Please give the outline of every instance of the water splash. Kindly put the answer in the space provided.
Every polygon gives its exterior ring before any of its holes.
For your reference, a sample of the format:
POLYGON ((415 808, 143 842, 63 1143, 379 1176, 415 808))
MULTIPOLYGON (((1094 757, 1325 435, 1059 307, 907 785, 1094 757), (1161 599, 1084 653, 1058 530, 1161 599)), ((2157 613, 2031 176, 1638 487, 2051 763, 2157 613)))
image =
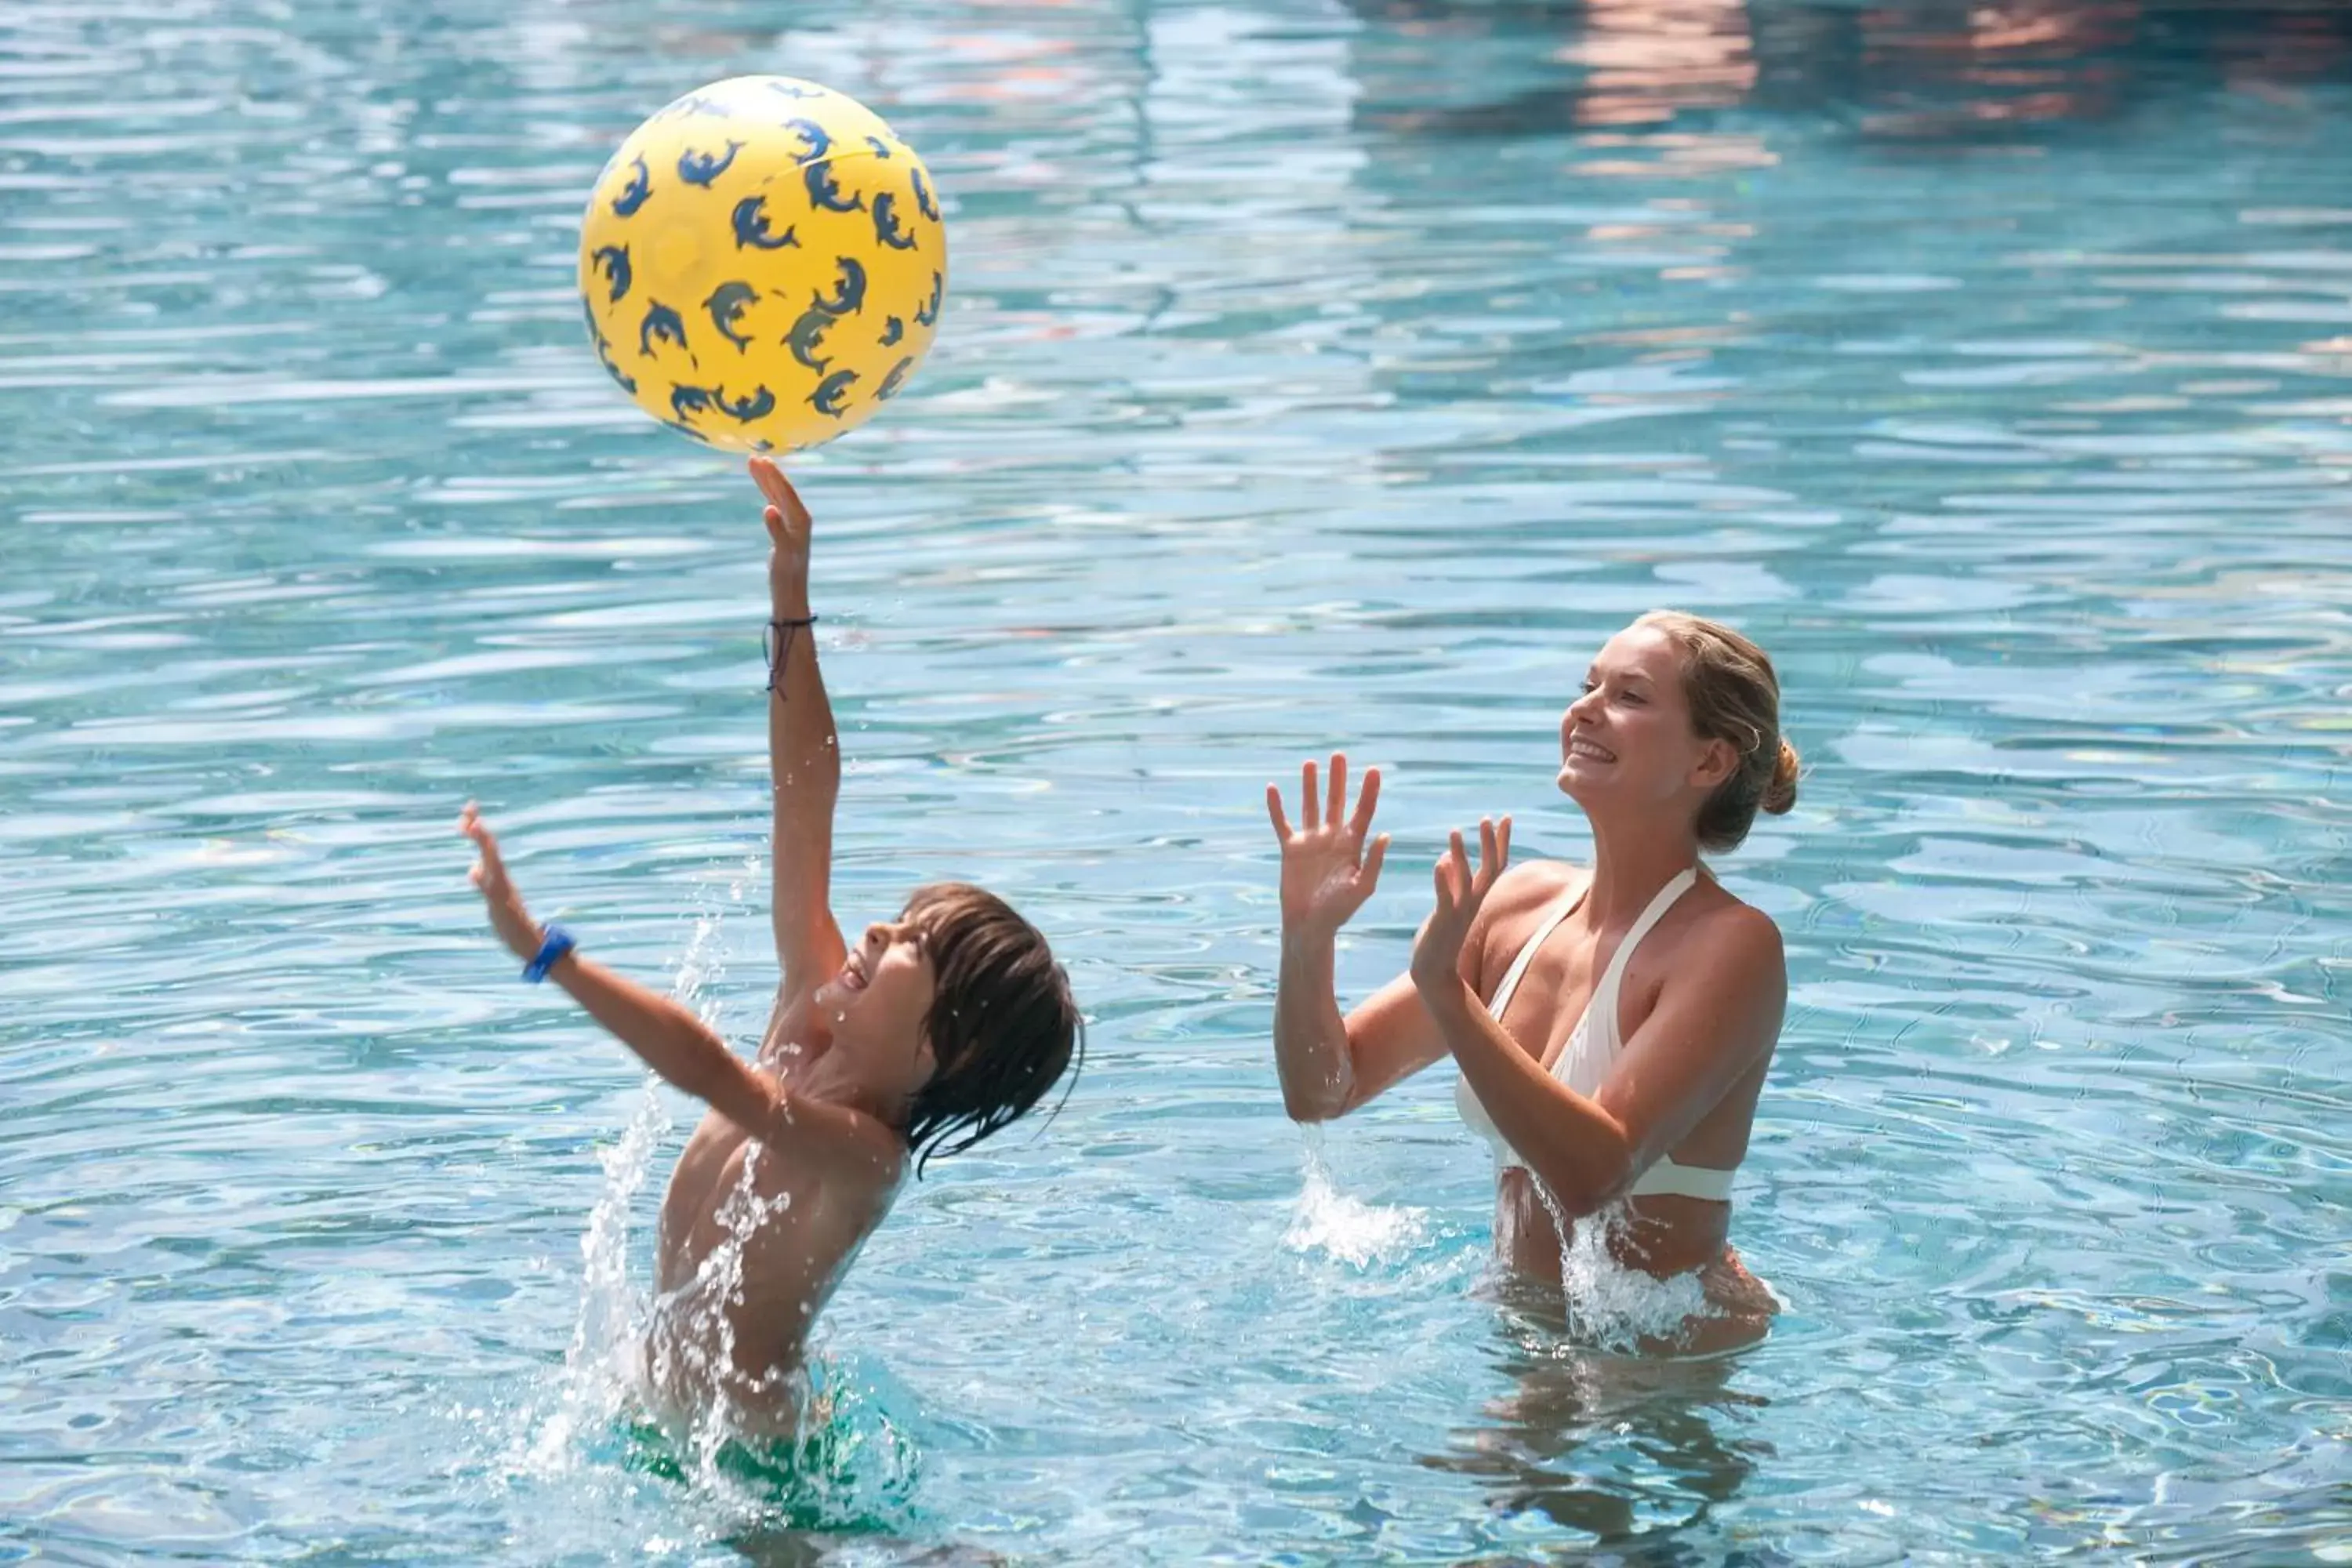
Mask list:
MULTIPOLYGON (((604 1182, 580 1242, 583 1266, 580 1305, 551 1412, 530 1430, 515 1466, 529 1476, 548 1477, 575 1468, 584 1460, 592 1436, 604 1431, 643 1395, 646 1371, 642 1352, 650 1319, 646 1299, 630 1281, 631 1211, 650 1175, 655 1152, 674 1126, 658 1093, 658 1077, 647 1072, 637 1105, 619 1141, 598 1153, 604 1182)), ((719 919, 709 914, 697 918, 672 982, 671 995, 716 1029, 720 1005, 711 985, 724 973, 719 919)))
POLYGON ((1593 1215, 1570 1231, 1561 1250, 1562 1289, 1569 1310, 1572 1335, 1589 1343, 1625 1352, 1685 1340, 1693 1321, 1713 1313, 1698 1275, 1690 1272, 1662 1279, 1622 1263, 1611 1253, 1611 1241, 1631 1220, 1622 1203, 1593 1215))
POLYGON ((530 1433, 515 1467, 539 1478, 559 1474, 578 1466, 583 1435, 603 1429, 621 1413, 639 1382, 638 1352, 646 1321, 643 1302, 630 1285, 627 1266, 630 1208, 649 1174, 653 1152, 673 1125, 648 1077, 638 1105, 620 1140, 599 1153, 605 1182, 580 1244, 583 1261, 581 1302, 557 1386, 555 1407, 530 1433))
POLYGON ((764 1397, 792 1392, 804 1427, 813 1392, 804 1374, 747 1373, 739 1366, 733 1309, 745 1306, 744 1261, 749 1245, 761 1230, 790 1207, 790 1193, 764 1195, 760 1192, 759 1165, 769 1154, 757 1143, 746 1143, 736 1181, 714 1212, 722 1236, 697 1267, 694 1277, 656 1301, 649 1352, 649 1381, 656 1390, 689 1393, 695 1402, 686 1432, 698 1479, 714 1486, 723 1484, 719 1461, 723 1447, 749 1425, 743 1395, 764 1397))
POLYGON ((1631 1354, 1685 1341, 1694 1321, 1713 1311, 1697 1274, 1684 1274, 1663 1279, 1619 1261, 1611 1247, 1630 1222, 1630 1212, 1622 1201, 1572 1222, 1543 1181, 1529 1170, 1530 1184, 1560 1237, 1560 1284, 1569 1326, 1561 1350, 1598 1348, 1631 1354))
POLYGON ((1339 1191, 1332 1180, 1318 1140, 1310 1135, 1302 1165, 1302 1188, 1283 1245, 1295 1252, 1321 1253, 1359 1268, 1399 1263, 1423 1244, 1427 1235, 1426 1209, 1399 1205, 1373 1205, 1339 1191))
MULTIPOLYGON (((722 1237, 682 1286, 659 1295, 630 1278, 631 1212, 651 1176, 655 1153, 674 1126, 651 1074, 621 1139, 599 1153, 605 1182, 583 1233, 581 1301, 551 1408, 528 1425, 508 1468, 541 1479, 620 1468, 682 1483, 722 1521, 761 1520, 803 1528, 886 1529, 902 1520, 918 1466, 919 1447, 885 1408, 875 1377, 841 1369, 813 1345, 805 1370, 748 1378, 735 1364, 736 1335, 728 1308, 743 1304, 746 1247, 789 1205, 790 1194, 761 1192, 761 1146, 747 1145, 736 1181, 715 1212, 722 1237), (742 1398, 781 1393, 788 1375, 800 1414, 790 1437, 749 1438, 742 1398), (682 1412, 671 1391, 691 1392, 692 1401, 682 1412)), ((714 988, 726 971, 719 914, 698 916, 677 967, 670 994, 717 1031, 724 1005, 714 988)), ((738 906, 760 863, 754 858, 726 889, 738 906)))

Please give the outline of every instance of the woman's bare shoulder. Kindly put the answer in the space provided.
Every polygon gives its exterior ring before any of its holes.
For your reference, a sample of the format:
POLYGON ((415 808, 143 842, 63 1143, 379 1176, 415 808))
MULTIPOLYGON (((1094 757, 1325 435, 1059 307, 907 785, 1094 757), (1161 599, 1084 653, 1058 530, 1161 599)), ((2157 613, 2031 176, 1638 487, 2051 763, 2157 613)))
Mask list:
POLYGON ((1589 872, 1585 868, 1562 860, 1532 860, 1510 865, 1495 883, 1481 911, 1489 930, 1505 932, 1522 927, 1559 899, 1567 897, 1588 879, 1589 872))
POLYGON ((1769 913, 1744 901, 1709 877, 1703 884, 1705 900, 1695 903, 1692 920, 1681 933, 1681 940, 1700 948, 1726 948, 1779 963, 1781 958, 1783 938, 1777 923, 1769 913))

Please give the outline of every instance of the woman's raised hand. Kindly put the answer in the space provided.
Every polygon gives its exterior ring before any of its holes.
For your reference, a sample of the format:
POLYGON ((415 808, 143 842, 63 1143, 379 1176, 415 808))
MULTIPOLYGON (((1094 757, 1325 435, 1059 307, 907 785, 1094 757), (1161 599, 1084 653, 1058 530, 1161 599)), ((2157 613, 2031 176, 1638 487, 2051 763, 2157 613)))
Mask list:
POLYGON ((1347 811, 1347 763, 1343 752, 1330 757, 1328 801, 1319 796, 1316 763, 1303 763, 1301 825, 1294 829, 1286 813, 1279 786, 1267 784, 1267 809, 1281 848, 1280 902, 1286 931, 1333 932, 1355 913, 1373 891, 1389 841, 1385 833, 1365 843, 1379 794, 1379 769, 1369 769, 1352 815, 1347 811))
POLYGON ((1434 908, 1416 936, 1410 964, 1412 977, 1423 996, 1433 996, 1441 986, 1459 984, 1460 953, 1483 901, 1507 862, 1511 820, 1507 815, 1498 825, 1492 819, 1481 819, 1479 863, 1474 873, 1469 864, 1462 832, 1452 833, 1448 851, 1434 866, 1434 908))

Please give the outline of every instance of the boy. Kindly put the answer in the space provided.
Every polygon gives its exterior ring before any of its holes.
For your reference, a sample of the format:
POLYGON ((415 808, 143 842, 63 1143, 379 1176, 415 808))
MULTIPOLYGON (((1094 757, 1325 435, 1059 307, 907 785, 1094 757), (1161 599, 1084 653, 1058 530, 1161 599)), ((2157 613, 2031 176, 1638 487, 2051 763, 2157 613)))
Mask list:
POLYGON ((851 952, 829 908, 829 869, 840 757, 807 608, 810 514, 771 459, 752 458, 750 471, 767 499, 772 604, 768 711, 773 801, 773 925, 782 979, 755 1065, 740 1061, 688 1010, 578 955, 567 932, 533 922, 472 804, 459 824, 480 851, 472 873, 498 935, 527 963, 526 979, 552 979, 667 1080, 710 1106, 679 1158, 661 1210, 648 1370, 659 1394, 691 1409, 722 1403, 740 1434, 781 1436, 792 1431, 803 1391, 800 1372, 807 1331, 848 1262, 885 1215, 909 1163, 968 1148, 1032 1109, 1082 1048, 1080 1020, 1066 978, 1039 931, 989 892, 961 883, 919 888, 896 921, 872 925, 851 952))

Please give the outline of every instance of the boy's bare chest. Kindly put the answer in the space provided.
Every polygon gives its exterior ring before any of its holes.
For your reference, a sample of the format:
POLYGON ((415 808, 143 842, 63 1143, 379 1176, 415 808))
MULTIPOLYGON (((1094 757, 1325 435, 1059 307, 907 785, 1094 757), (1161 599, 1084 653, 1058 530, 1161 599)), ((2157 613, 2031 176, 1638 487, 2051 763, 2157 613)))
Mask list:
POLYGON ((803 1295, 823 1285, 887 1208, 889 1193, 855 1171, 833 1171, 804 1150, 752 1140, 730 1121, 714 1112, 707 1115, 688 1141, 672 1174, 662 1209, 656 1274, 657 1289, 667 1292, 684 1284, 720 1248, 731 1249, 737 1260, 728 1270, 746 1289, 762 1283, 803 1295))

